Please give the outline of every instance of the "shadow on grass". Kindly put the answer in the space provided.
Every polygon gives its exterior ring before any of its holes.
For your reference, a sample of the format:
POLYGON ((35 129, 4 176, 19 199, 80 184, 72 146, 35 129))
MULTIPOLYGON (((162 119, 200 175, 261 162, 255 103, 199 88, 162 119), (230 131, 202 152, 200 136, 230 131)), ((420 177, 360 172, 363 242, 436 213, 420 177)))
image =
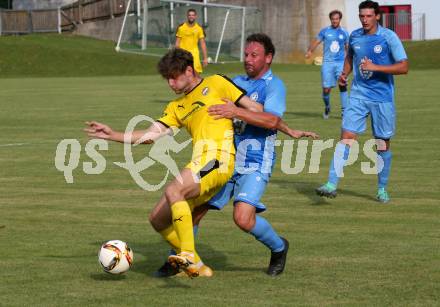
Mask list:
POLYGON ((270 183, 278 185, 284 189, 289 190, 294 189, 300 194, 306 196, 310 201, 312 205, 320 206, 321 205, 330 205, 326 198, 321 197, 316 194, 315 189, 320 186, 320 183, 312 182, 289 181, 285 180, 275 179, 270 179, 270 183))
POLYGON ((90 274, 90 277, 95 280, 100 281, 117 281, 126 279, 126 275, 121 274, 117 275, 103 272, 101 273, 94 273, 90 274))
POLYGON ((377 202, 376 198, 371 194, 365 194, 350 190, 339 189, 337 193, 341 196, 347 195, 362 198, 372 201, 377 202))

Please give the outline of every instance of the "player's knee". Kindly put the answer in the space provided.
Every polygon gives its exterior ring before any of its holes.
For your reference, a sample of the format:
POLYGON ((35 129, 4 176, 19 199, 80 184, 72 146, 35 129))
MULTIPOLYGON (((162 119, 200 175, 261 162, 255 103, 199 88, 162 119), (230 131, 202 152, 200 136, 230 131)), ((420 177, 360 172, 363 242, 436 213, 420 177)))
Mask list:
POLYGON ((328 95, 326 94, 330 94, 331 90, 331 88, 323 88, 323 94, 328 95))
POLYGON ((182 199, 183 199, 182 192, 176 187, 172 185, 168 185, 165 189, 164 193, 167 200, 169 204, 173 204, 178 201, 182 199))
POLYGON ((253 216, 240 211, 235 211, 234 214, 234 221, 237 226, 244 231, 247 232, 251 231, 255 224, 255 218, 253 218, 253 216))

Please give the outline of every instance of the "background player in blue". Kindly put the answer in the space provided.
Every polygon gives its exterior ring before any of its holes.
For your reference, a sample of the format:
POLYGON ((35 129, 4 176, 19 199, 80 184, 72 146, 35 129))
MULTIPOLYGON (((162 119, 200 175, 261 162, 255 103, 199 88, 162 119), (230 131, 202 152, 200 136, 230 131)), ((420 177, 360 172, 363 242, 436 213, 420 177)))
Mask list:
MULTIPOLYGON (((348 32, 340 26, 342 14, 339 10, 332 10, 329 14, 331 25, 322 29, 317 36, 312 42, 305 55, 306 59, 310 57, 312 53, 319 44, 323 41, 323 62, 321 70, 322 90, 322 97, 325 105, 325 109, 323 115, 324 119, 328 119, 331 110, 330 101, 330 96, 331 88, 335 87, 338 79, 343 69, 344 59, 348 42, 348 32)), ((339 85, 341 106, 341 112, 342 116, 348 99, 347 88, 345 85, 339 85)))
MULTIPOLYGON (((215 209, 222 209, 234 196, 234 220, 238 227, 251 234, 271 250, 271 259, 267 273, 272 276, 280 274, 284 269, 288 247, 288 241, 277 234, 267 220, 255 214, 267 209, 260 201, 269 179, 275 159, 274 143, 276 138, 276 129, 280 130, 294 138, 308 137, 317 138, 317 134, 288 128, 281 119, 285 109, 285 88, 283 82, 271 73, 270 67, 275 51, 270 38, 264 34, 252 34, 246 39, 245 56, 246 76, 238 76, 233 79, 234 83, 246 90, 248 97, 264 105, 264 112, 248 112, 244 109, 237 107, 230 101, 226 104, 212 106, 209 111, 214 117, 237 119, 234 124, 235 132, 234 141, 237 149, 236 158, 236 168, 233 176, 218 194, 213 197, 206 206, 197 207, 193 215, 194 219, 194 225, 198 225, 210 206, 215 209)), ((175 274, 165 263, 155 275, 159 277, 165 277, 175 274)), ((208 272, 202 276, 211 276, 213 272, 208 272)))
POLYGON ((348 53, 344 65, 344 69, 339 79, 339 84, 346 84, 348 75, 353 71, 354 77, 352 84, 349 101, 342 123, 342 132, 341 141, 337 144, 329 172, 328 182, 315 190, 320 196, 335 197, 339 178, 343 176, 343 168, 348 157, 351 145, 359 133, 363 133, 366 128, 366 118, 370 115, 373 134, 377 140, 378 176, 378 191, 376 196, 378 201, 385 203, 390 199, 386 190, 391 164, 390 138, 395 134, 394 80, 392 75, 404 74, 408 73, 408 63, 406 54, 401 42, 394 32, 379 25, 380 12, 378 3, 373 1, 365 1, 359 4, 359 17, 363 27, 354 31, 350 36, 348 53))

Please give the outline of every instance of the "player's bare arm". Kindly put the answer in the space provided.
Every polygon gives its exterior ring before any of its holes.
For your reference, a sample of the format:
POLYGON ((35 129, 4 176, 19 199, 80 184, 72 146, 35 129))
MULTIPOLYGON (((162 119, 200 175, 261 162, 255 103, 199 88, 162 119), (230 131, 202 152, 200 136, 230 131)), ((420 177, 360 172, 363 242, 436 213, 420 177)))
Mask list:
POLYGON ((365 58, 361 61, 363 61, 361 65, 361 69, 371 71, 386 73, 395 75, 406 74, 408 73, 408 61, 406 60, 392 64, 393 65, 378 65, 373 63, 370 59, 366 58, 365 58))
POLYGON ((305 57, 307 58, 311 58, 310 57, 312 53, 321 42, 320 40, 316 39, 314 39, 308 49, 306 53, 305 52, 305 57))
POLYGON ((165 135, 172 134, 172 130, 159 122, 154 122, 148 129, 144 130, 136 130, 129 134, 123 132, 115 131, 109 126, 105 124, 94 121, 86 122, 87 128, 83 129, 88 135, 89 137, 94 138, 109 140, 122 143, 129 142, 127 143, 138 144, 142 143, 145 144, 150 144, 165 135))
MULTIPOLYGON (((251 99, 247 96, 243 96, 238 100, 238 104, 242 107, 251 111, 258 112, 262 112, 263 110, 263 105, 251 99)), ((226 102, 230 102, 230 100, 226 99, 222 99, 226 102)))
POLYGON ((199 39, 200 45, 202 51, 203 59, 203 63, 202 63, 205 68, 208 64, 208 58, 207 51, 206 42, 204 38, 199 39))
POLYGON ((228 119, 236 118, 244 121, 252 125, 268 129, 274 130, 278 130, 293 138, 310 137, 314 139, 320 138, 317 134, 313 132, 304 131, 291 129, 281 118, 271 113, 258 111, 256 112, 242 108, 236 106, 233 102, 226 99, 222 99, 227 103, 220 105, 214 105, 210 107, 208 111, 210 115, 217 119, 224 118, 230 118, 228 119))
POLYGON ((348 54, 345 59, 344 62, 344 67, 342 72, 338 79, 338 82, 340 86, 346 86, 348 82, 348 77, 351 72, 352 72, 353 64, 353 59, 351 55, 349 54, 348 54))

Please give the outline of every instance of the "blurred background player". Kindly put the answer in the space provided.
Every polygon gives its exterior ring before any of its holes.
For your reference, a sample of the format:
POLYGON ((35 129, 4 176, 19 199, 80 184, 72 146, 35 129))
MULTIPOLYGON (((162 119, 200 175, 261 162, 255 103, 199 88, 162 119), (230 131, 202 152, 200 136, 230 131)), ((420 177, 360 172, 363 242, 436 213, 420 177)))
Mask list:
POLYGON ((200 62, 199 47, 198 48, 199 43, 202 50, 203 58, 203 67, 207 66, 208 62, 207 50, 205 38, 205 34, 203 29, 196 21, 197 17, 197 13, 195 9, 189 9, 187 12, 187 21, 183 23, 177 28, 176 37, 175 48, 181 48, 188 51, 193 55, 194 61, 194 67, 197 73, 202 73, 203 70, 200 62))
MULTIPOLYGON (((207 205, 198 207, 194 213, 195 225, 199 224, 200 220, 206 213, 209 208, 220 210, 227 205, 231 198, 234 198, 234 221, 239 228, 255 237, 259 241, 269 248, 271 255, 267 275, 276 276, 283 272, 289 245, 287 240, 279 236, 268 221, 257 213, 265 211, 266 207, 260 201, 268 183, 275 160, 274 144, 276 139, 276 128, 294 138, 308 137, 317 138, 317 134, 288 128, 281 119, 286 108, 285 99, 285 88, 283 82, 273 74, 270 68, 275 52, 275 48, 271 40, 266 34, 251 34, 246 40, 244 68, 247 74, 238 76, 233 79, 234 83, 245 90, 249 96, 263 106, 263 112, 255 112, 236 107, 233 103, 210 106, 209 113, 218 119, 224 118, 237 119, 234 123, 235 136, 234 141, 237 150, 235 171, 233 176, 226 184, 219 193, 209 200, 207 205), (247 146, 252 142, 252 146, 247 146)), ((155 274, 159 277, 165 277, 178 273, 165 264, 155 274)))
POLYGON ((371 118, 371 125, 374 136, 377 140, 378 189, 376 199, 384 204, 390 200, 389 196, 386 190, 391 164, 390 138, 395 134, 395 120, 394 87, 393 75, 406 74, 408 70, 407 56, 401 42, 396 33, 379 25, 380 12, 378 3, 373 1, 365 1, 359 4, 359 16, 362 27, 352 32, 350 36, 348 53, 344 65, 344 69, 339 79, 341 85, 347 84, 347 77, 353 71, 354 77, 351 88, 349 102, 342 121, 342 132, 341 141, 337 144, 329 172, 328 182, 315 190, 319 196, 335 197, 339 178, 343 176, 343 168, 349 154, 350 146, 360 133, 366 131, 366 121, 369 114, 371 118))
MULTIPOLYGON (((342 14, 339 10, 332 10, 329 14, 331 25, 322 29, 317 36, 312 42, 305 55, 306 58, 310 58, 311 54, 320 43, 323 42, 323 61, 321 70, 322 92, 322 97, 325 105, 325 109, 323 115, 323 119, 328 119, 331 110, 330 97, 331 88, 335 87, 338 79, 343 69, 344 59, 348 42, 348 32, 340 26, 342 14)), ((347 103, 347 87, 344 85, 339 85, 341 106, 341 115, 343 116, 344 109, 347 103)))

